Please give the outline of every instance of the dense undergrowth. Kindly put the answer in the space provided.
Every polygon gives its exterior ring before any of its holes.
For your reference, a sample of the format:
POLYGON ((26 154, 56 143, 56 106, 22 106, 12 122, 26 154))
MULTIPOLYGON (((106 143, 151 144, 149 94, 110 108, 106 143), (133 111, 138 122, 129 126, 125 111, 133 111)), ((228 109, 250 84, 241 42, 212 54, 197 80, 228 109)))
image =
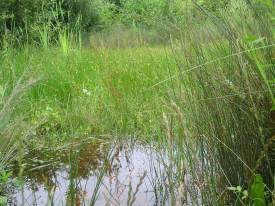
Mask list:
MULTIPOLYGON (((0 80, 0 121, 0 136, 1 140, 0 169, 5 170, 12 159, 17 158, 19 162, 26 150, 37 147, 41 148, 59 145, 74 138, 105 135, 118 137, 139 138, 165 146, 171 155, 171 161, 179 168, 173 176, 177 181, 171 181, 171 197, 173 193, 172 188, 178 188, 184 183, 181 175, 185 172, 191 174, 194 186, 201 194, 192 196, 191 200, 193 204, 202 205, 265 205, 274 203, 274 102, 274 32, 272 28, 273 13, 260 9, 272 6, 271 0, 261 4, 249 1, 231 1, 224 10, 209 12, 208 7, 194 2, 192 9, 196 8, 196 17, 185 15, 185 30, 174 25, 178 30, 173 35, 155 38, 162 35, 155 30, 149 31, 134 25, 130 28, 125 26, 116 28, 116 33, 111 29, 87 35, 86 39, 70 30, 60 29, 55 41, 49 40, 52 29, 42 31, 38 44, 24 44, 18 49, 7 44, 1 51, 0 80)), ((170 204, 175 205, 172 197, 170 204)), ((0 184, 0 196, 3 191, 0 184)))

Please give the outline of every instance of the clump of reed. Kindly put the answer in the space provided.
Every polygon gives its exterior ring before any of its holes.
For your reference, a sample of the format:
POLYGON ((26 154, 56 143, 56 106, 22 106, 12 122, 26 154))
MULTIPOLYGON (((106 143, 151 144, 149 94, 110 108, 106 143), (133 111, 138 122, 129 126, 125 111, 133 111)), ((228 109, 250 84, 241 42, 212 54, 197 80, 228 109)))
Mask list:
MULTIPOLYGON (((156 87, 171 84, 175 95, 169 98, 182 108, 174 113, 181 117, 184 113, 184 122, 178 120, 182 126, 176 126, 166 129, 169 142, 173 133, 173 137, 178 139, 177 142, 184 142, 183 146, 178 145, 187 160, 186 167, 191 169, 191 173, 196 182, 200 182, 201 201, 207 205, 220 205, 230 201, 230 194, 225 190, 229 186, 235 186, 239 185, 243 188, 250 188, 252 180, 257 172, 263 176, 269 199, 274 186, 274 160, 271 147, 274 143, 274 121, 271 116, 271 109, 274 104, 274 94, 271 82, 275 78, 273 50, 274 46, 272 36, 271 25, 268 16, 262 15, 254 8, 254 4, 241 1, 235 1, 217 17, 197 4, 206 25, 188 25, 190 32, 186 32, 181 41, 181 49, 173 48, 175 58, 178 63, 178 73, 167 78, 154 85, 156 87), (197 33, 196 26, 200 26, 201 33, 197 33), (185 133, 181 133, 181 127, 185 129, 185 133)), ((241 205, 245 203, 238 200, 241 205)))
POLYGON ((15 111, 20 101, 22 105, 22 97, 27 90, 37 83, 38 79, 31 79, 30 77, 26 77, 25 73, 16 81, 11 90, 7 85, 0 85, 0 143, 1 141, 0 148, 0 205, 7 205, 8 195, 7 188, 11 185, 12 173, 9 167, 12 161, 16 160, 20 160, 24 155, 24 147, 23 142, 27 135, 30 128, 28 128, 26 124, 23 124, 22 115, 24 114, 16 114, 15 111))

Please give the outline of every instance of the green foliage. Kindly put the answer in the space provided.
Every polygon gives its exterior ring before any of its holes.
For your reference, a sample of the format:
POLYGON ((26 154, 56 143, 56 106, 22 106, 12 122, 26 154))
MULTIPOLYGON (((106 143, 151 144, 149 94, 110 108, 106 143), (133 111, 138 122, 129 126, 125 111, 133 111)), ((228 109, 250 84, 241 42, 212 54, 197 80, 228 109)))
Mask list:
POLYGON ((64 28, 71 30, 77 28, 77 29, 81 28, 85 30, 90 30, 100 23, 99 10, 98 0, 88 1, 90 0, 33 0, 24 0, 20 1, 16 0, 4 0, 0 2, 0 41, 12 34, 13 41, 15 38, 17 42, 25 42, 37 37, 41 33, 41 29, 45 32, 53 31, 53 34, 56 38, 59 29, 64 28))
POLYGON ((264 184, 262 176, 260 174, 256 174, 253 182, 251 186, 251 197, 254 206, 266 206, 265 195, 265 184, 264 184))
POLYGON ((236 186, 238 187, 230 187, 226 188, 230 191, 233 191, 237 197, 238 198, 242 200, 244 200, 248 198, 248 191, 243 189, 241 186, 236 186))
MULTIPOLYGON (((197 15, 191 0, 186 1, 176 0, 171 1, 165 0, 143 0, 139 1, 129 0, 20 0, 2 0, 0 3, 0 38, 3 42, 5 38, 11 39, 20 43, 32 40, 37 41, 37 37, 41 36, 41 32, 49 35, 43 36, 42 42, 45 46, 45 39, 53 37, 58 40, 58 32, 60 27, 72 30, 80 28, 85 31, 98 30, 98 29, 107 28, 116 23, 122 23, 130 27, 134 25, 149 28, 156 28, 160 31, 165 31, 169 26, 177 27, 181 27, 185 24, 186 16, 191 14, 197 15)), ((221 10, 238 3, 233 1, 226 0, 220 1, 206 0, 202 0, 197 3, 209 12, 215 12, 221 10)), ((275 12, 272 9, 272 0, 257 0, 254 7, 262 14, 275 12)))
POLYGON ((139 25, 142 24, 146 26, 151 26, 157 22, 155 21, 160 21, 164 14, 166 7, 166 1, 160 0, 153 0, 149 1, 145 0, 138 1, 132 0, 123 0, 122 2, 121 17, 121 21, 127 24, 135 24, 139 25))
POLYGON ((274 2, 271 0, 254 0, 254 2, 253 2, 255 6, 257 12, 262 15, 268 14, 272 14, 273 13, 274 15, 274 2))
MULTIPOLYGON (((0 99, 6 90, 11 90, 16 79, 26 68, 30 68, 43 77, 43 82, 33 89, 24 97, 25 103, 16 108, 16 113, 21 114, 25 111, 30 111, 31 115, 24 117, 24 124, 31 122, 35 129, 28 137, 35 144, 52 139, 59 140, 63 137, 70 138, 88 135, 107 134, 123 135, 132 134, 159 142, 165 142, 166 134, 179 144, 176 158, 181 155, 188 158, 187 163, 190 174, 199 173, 194 175, 194 182, 201 183, 201 177, 205 177, 206 184, 199 184, 202 198, 206 205, 217 205, 216 199, 226 202, 218 191, 228 185, 247 185, 254 169, 263 173, 263 178, 257 174, 249 192, 240 186, 227 188, 233 191, 239 201, 247 202, 252 199, 255 206, 262 206, 264 198, 264 182, 272 187, 274 160, 269 157, 267 140, 274 129, 270 127, 270 109, 274 104, 273 90, 274 84, 274 74, 272 60, 272 51, 273 47, 270 43, 270 16, 259 10, 266 9, 271 12, 269 3, 248 5, 245 1, 235 0, 229 1, 220 1, 221 5, 215 5, 216 1, 201 1, 202 8, 206 8, 205 14, 192 13, 194 8, 184 2, 175 0, 173 5, 164 0, 138 1, 131 0, 115 1, 100 0, 86 1, 43 1, 42 7, 28 1, 6 1, 1 2, 3 14, 1 20, 3 24, 2 33, 5 37, 9 31, 16 30, 15 34, 19 40, 30 39, 41 42, 44 48, 48 48, 50 43, 57 44, 61 47, 44 50, 30 46, 19 50, 7 50, 1 58, 0 71, 0 99), (169 32, 182 38, 171 38, 171 50, 153 45, 143 44, 142 28, 148 33, 152 29, 159 28, 160 32, 170 25, 175 26, 169 32), (72 37, 82 28, 87 31, 91 29, 111 28, 106 39, 101 38, 102 33, 96 33, 90 44, 96 49, 86 50, 72 50, 72 37), (160 118, 166 113, 167 133, 163 132, 160 118), (121 22, 127 27, 131 27, 133 31, 112 29, 121 22), (114 49, 105 49, 111 47, 108 40, 116 37, 114 49), (267 30, 261 29, 265 19, 267 19, 267 30), (197 164, 198 153, 201 154, 201 164, 197 164), (188 26, 187 31, 180 27, 181 23, 188 26), (187 12, 190 16, 184 16, 185 8, 187 12), (130 45, 141 46, 133 49, 130 45), (17 3, 22 6, 12 8, 17 3), (259 165, 255 163, 260 158, 259 165)), ((163 35, 157 32, 154 37, 163 35)))
POLYGON ((0 206, 2 206, 6 205, 7 201, 7 198, 4 193, 5 191, 5 189, 12 175, 12 173, 10 172, 8 172, 4 170, 0 170, 0 206))
POLYGON ((0 195, 0 206, 5 206, 6 205, 8 200, 7 197, 3 196, 0 195))
POLYGON ((60 29, 72 30, 77 31, 81 30, 86 31, 97 30, 109 27, 117 23, 122 23, 129 27, 136 26, 149 28, 165 28, 171 23, 178 25, 182 25, 186 10, 186 3, 180 0, 176 0, 172 2, 165 0, 144 0, 140 1, 128 0, 115 1, 101 0, 25 0, 18 1, 16 0, 3 0, 0 4, 0 26, 0 38, 3 44, 4 40, 21 43, 28 42, 41 42, 46 48, 50 41, 58 39, 60 29))
POLYGON ((4 185, 5 187, 7 183, 8 183, 9 179, 12 175, 12 173, 10 172, 4 171, 6 170, 1 170, 0 173, 0 193, 3 192, 4 185))
MULTIPOLYGON (((262 206, 267 206, 265 194, 265 184, 264 184, 262 176, 260 174, 256 174, 250 188, 249 193, 248 191, 243 189, 241 186, 233 187, 228 187, 227 189, 230 191, 234 192, 234 193, 239 201, 241 202, 241 205, 245 205, 262 206)), ((271 205, 272 203, 268 204, 271 205)))
POLYGON ((211 12, 216 12, 218 10, 222 10, 226 9, 230 2, 230 0, 221 0, 217 1, 209 0, 200 0, 199 3, 202 6, 206 9, 211 12))

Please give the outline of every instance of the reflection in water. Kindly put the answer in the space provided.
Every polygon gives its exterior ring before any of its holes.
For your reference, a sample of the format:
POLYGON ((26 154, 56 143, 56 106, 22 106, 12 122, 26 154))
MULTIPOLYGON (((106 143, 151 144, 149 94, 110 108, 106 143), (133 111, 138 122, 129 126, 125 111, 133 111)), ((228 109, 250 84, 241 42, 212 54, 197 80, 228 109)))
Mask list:
MULTIPOLYGON (((155 192, 155 185, 158 171, 161 171, 162 166, 158 160, 159 154, 151 147, 138 144, 125 144, 109 145, 101 143, 88 143, 72 147, 68 150, 54 151, 56 152, 46 151, 41 152, 35 151, 28 154, 25 159, 26 165, 24 177, 26 182, 25 186, 21 189, 15 190, 9 204, 12 205, 72 205, 90 205, 91 201, 96 200, 95 205, 155 205, 161 202, 157 197, 155 192)), ((14 168, 14 174, 18 173, 18 169, 14 168)))

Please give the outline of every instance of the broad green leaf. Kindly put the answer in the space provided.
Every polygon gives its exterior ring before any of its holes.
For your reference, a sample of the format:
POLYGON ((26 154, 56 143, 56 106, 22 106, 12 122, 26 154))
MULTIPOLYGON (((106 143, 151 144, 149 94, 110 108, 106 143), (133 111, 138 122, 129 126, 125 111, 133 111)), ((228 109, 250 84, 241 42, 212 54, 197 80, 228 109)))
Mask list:
POLYGON ((256 174, 253 182, 251 186, 251 197, 252 199, 254 204, 252 205, 257 206, 266 206, 265 197, 264 198, 265 190, 264 192, 265 185, 264 185, 262 176, 260 174, 256 174))

